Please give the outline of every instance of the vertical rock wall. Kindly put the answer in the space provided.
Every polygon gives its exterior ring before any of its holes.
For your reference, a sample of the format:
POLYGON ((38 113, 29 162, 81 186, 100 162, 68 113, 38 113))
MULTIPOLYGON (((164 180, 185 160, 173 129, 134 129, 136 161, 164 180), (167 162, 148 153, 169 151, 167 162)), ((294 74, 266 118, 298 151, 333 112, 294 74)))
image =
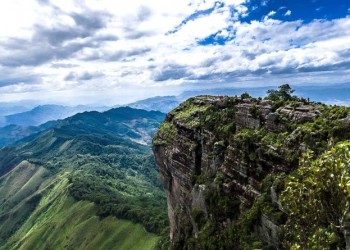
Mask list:
MULTIPOLYGON (((295 151, 296 155, 304 151, 288 126, 288 121, 295 125, 314 120, 320 114, 315 106, 301 104, 296 107, 286 106, 274 110, 270 101, 253 100, 228 97, 220 97, 202 96, 189 100, 167 115, 164 125, 159 130, 153 142, 156 162, 159 167, 162 181, 167 195, 170 226, 170 237, 176 246, 186 248, 188 238, 197 239, 201 226, 198 217, 202 220, 216 220, 217 233, 223 230, 245 210, 250 208, 261 194, 263 179, 271 173, 287 172, 296 167, 295 158, 287 157, 295 151), (249 140, 249 131, 261 131, 266 134, 270 133, 289 133, 283 146, 276 146, 263 143, 253 136, 249 140), (226 199, 213 205, 213 191, 226 199)), ((264 241, 278 248, 278 223, 265 214, 261 214, 260 218, 252 230, 264 241)), ((272 193, 271 205, 279 209, 278 198, 276 192, 272 193)))

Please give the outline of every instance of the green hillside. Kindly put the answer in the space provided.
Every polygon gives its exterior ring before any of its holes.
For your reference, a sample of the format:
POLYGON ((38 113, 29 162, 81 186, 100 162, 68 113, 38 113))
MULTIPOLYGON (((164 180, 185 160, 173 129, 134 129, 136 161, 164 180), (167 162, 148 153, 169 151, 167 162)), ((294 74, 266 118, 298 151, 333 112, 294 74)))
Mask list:
POLYGON ((142 111, 128 108, 119 108, 104 113, 88 112, 60 121, 52 128, 31 136, 10 147, 5 148, 0 151, 0 230, 0 249, 153 249, 158 240, 158 236, 167 225, 166 202, 160 183, 150 147, 147 143, 164 117, 163 113, 142 111))
POLYGON ((8 126, 2 127, 0 129, 0 148, 23 138, 37 132, 41 131, 40 127, 29 126, 9 125, 8 126))
MULTIPOLYGON (((41 189, 37 191, 36 195, 42 197, 39 203, 31 213, 26 221, 7 243, 1 249, 107 249, 152 249, 156 243, 158 238, 154 235, 146 232, 142 226, 125 220, 119 220, 114 217, 110 216, 103 218, 96 216, 97 211, 97 207, 94 203, 86 201, 76 201, 69 195, 68 188, 70 184, 67 175, 69 174, 65 173, 49 181, 49 188, 44 184, 41 189)), ((11 227, 11 221, 1 227, 2 233, 11 227)))

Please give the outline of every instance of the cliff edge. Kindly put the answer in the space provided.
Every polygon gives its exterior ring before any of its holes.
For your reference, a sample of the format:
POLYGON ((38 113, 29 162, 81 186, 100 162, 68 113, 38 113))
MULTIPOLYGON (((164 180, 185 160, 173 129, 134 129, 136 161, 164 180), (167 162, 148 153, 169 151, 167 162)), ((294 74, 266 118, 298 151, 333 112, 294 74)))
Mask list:
POLYGON ((272 249, 284 249, 283 243, 284 231, 283 226, 289 217, 283 210, 279 197, 284 185, 283 179, 298 167, 300 156, 311 149, 316 157, 324 152, 331 144, 350 138, 349 109, 344 107, 334 107, 309 102, 303 99, 288 101, 277 101, 240 97, 214 96, 199 96, 188 100, 169 113, 153 140, 153 149, 167 198, 171 245, 175 249, 257 249, 265 247, 272 249))

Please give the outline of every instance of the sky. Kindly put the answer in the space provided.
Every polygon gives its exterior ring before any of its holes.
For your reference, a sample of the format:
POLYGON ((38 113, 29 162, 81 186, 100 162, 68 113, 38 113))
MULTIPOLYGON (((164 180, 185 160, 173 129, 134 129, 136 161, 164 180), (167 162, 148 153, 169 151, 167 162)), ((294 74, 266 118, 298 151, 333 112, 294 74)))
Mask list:
POLYGON ((130 102, 151 96, 177 94, 181 91, 204 88, 277 86, 281 84, 322 86, 329 84, 350 84, 350 0, 225 0, 221 1, 203 0, 48 0, 1 0, 0 11, 0 102, 6 102, 35 99, 50 103, 87 104, 100 104, 107 105, 130 102))

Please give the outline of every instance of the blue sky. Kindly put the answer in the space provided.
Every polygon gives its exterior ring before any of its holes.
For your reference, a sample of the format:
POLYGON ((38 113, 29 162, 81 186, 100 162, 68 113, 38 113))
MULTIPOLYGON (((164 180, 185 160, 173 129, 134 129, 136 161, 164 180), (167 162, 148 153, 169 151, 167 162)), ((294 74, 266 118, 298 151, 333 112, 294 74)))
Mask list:
POLYGON ((315 19, 319 19, 330 20, 338 18, 342 18, 346 17, 349 13, 348 9, 349 7, 349 0, 280 0, 271 0, 267 1, 253 0, 247 4, 248 10, 250 12, 246 21, 257 20, 261 20, 262 17, 268 15, 271 11, 275 11, 277 13, 273 17, 285 21, 290 21, 301 20, 305 23, 311 22, 315 19))
POLYGON ((108 104, 124 103, 151 96, 177 94, 185 90, 205 88, 277 86, 285 82, 297 85, 350 84, 350 0, 225 0, 221 1, 209 0, 130 0, 126 1, 104 0, 83 0, 79 1, 63 0, 2 0, 0 11, 0 101, 12 101, 35 99, 50 103, 83 104, 93 103, 108 104))

